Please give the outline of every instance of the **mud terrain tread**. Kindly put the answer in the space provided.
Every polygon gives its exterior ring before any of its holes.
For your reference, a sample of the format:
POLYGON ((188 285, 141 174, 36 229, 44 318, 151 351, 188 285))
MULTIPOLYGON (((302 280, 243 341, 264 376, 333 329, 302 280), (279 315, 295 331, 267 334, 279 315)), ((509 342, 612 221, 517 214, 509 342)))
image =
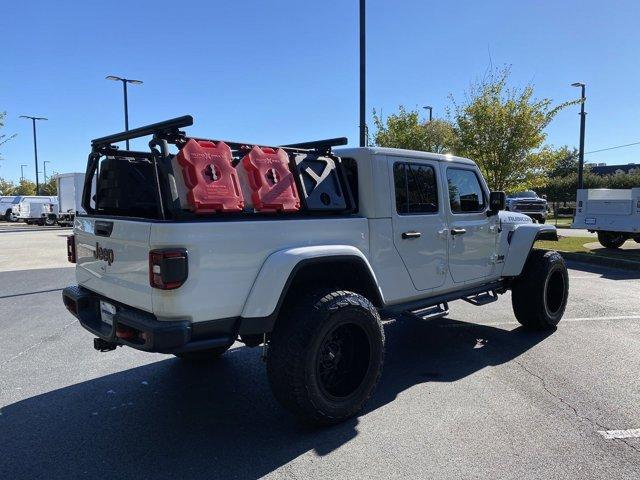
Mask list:
POLYGON ((381 375, 384 355, 384 334, 378 313, 374 305, 367 298, 352 292, 340 290, 330 291, 324 289, 305 295, 288 311, 281 316, 271 337, 267 366, 268 377, 275 397, 283 406, 305 421, 318 425, 326 425, 340 422, 356 414, 370 396, 381 375), (329 320, 331 315, 341 310, 354 307, 362 314, 370 316, 372 321, 376 322, 381 341, 381 356, 375 377, 364 398, 339 415, 331 415, 319 408, 318 403, 306 382, 306 358, 310 344, 324 323, 329 320))
POLYGON ((560 264, 564 270, 564 278, 566 287, 568 290, 568 277, 564 260, 558 252, 533 249, 532 250, 520 276, 515 279, 512 288, 512 306, 517 320, 526 328, 536 330, 547 330, 554 329, 562 316, 566 307, 567 299, 565 295, 563 304, 558 312, 557 319, 549 317, 546 313, 543 302, 545 279, 549 270, 560 264))

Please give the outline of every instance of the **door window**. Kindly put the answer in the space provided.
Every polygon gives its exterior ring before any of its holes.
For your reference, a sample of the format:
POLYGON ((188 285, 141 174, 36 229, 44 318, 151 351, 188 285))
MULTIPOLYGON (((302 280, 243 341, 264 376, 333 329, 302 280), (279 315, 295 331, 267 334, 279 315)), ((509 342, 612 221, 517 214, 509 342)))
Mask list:
POLYGON ((448 187, 451 210, 454 213, 471 213, 484 211, 486 204, 485 195, 475 171, 463 169, 448 168, 447 173, 448 187))
POLYGON ((394 163, 394 178, 396 205, 397 213, 401 215, 420 214, 430 214, 438 212, 437 186, 435 172, 433 166, 410 163, 399 163, 394 163))

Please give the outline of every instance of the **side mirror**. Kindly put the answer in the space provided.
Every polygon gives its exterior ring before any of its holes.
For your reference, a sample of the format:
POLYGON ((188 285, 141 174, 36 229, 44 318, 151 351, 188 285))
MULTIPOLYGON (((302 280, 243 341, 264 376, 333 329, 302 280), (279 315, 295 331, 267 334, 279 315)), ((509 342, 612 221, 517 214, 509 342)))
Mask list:
POLYGON ((501 210, 505 210, 506 200, 506 195, 504 191, 491 191, 489 199, 489 209, 488 213, 490 217, 491 216, 495 215, 501 210))

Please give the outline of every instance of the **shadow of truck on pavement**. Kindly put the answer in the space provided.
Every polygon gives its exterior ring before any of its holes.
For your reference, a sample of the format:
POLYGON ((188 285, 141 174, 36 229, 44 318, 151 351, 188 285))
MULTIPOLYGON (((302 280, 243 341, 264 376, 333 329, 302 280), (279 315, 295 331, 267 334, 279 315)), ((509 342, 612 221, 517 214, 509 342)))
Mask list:
MULTIPOLYGON (((209 478, 260 478, 311 450, 322 457, 357 436, 358 418, 326 429, 313 429, 300 424, 278 405, 272 397, 258 349, 238 348, 231 351, 217 362, 204 366, 196 366, 171 358, 63 388, 20 401, 3 408, 0 417, 0 443, 3 451, 0 479, 42 478, 194 479, 209 478)), ((387 342, 385 370, 377 390, 362 415, 385 406, 406 389, 423 382, 455 382, 489 366, 502 364, 517 357, 545 339, 548 334, 528 332, 518 328, 512 331, 450 320, 426 323, 408 320, 387 323, 385 327, 387 342), (475 348, 479 338, 485 341, 483 348, 475 348)))

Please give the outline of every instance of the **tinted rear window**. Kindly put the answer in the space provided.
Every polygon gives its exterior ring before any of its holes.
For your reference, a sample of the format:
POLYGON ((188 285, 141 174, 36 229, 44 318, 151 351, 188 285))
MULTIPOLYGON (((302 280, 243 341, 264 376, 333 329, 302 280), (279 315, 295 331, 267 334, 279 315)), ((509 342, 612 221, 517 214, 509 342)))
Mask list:
POLYGON ((156 183, 154 168, 150 160, 144 159, 122 158, 107 157, 100 162, 95 200, 96 208, 96 213, 106 215, 149 218, 158 218, 156 183))
POLYGON ((399 163, 394 164, 394 182, 397 212, 402 215, 407 214, 421 214, 436 213, 438 210, 437 185, 434 168, 432 166, 413 163, 399 163))

